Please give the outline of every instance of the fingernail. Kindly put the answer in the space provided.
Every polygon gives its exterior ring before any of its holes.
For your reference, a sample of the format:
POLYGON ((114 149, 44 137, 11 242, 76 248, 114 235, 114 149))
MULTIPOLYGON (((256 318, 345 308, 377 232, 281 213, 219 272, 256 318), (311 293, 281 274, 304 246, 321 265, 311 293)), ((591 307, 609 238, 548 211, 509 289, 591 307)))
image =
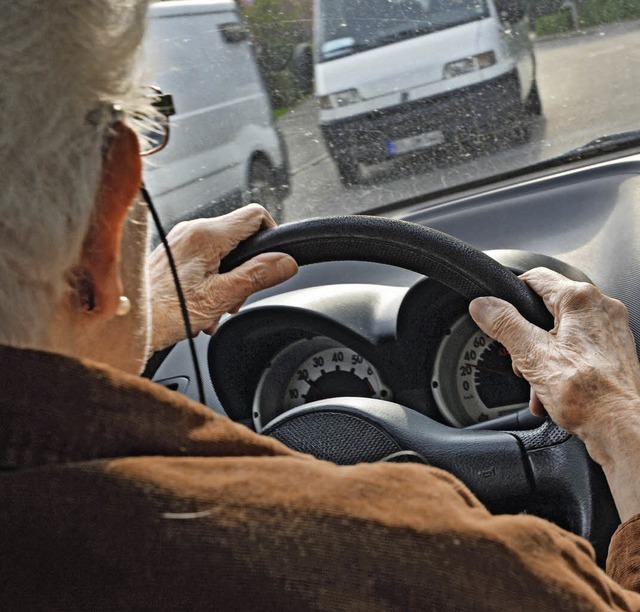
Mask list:
POLYGON ((277 266, 278 272, 282 278, 289 278, 297 273, 298 269, 298 264, 291 256, 287 255, 283 255, 277 262, 277 266))
POLYGON ((284 253, 266 253, 260 256, 263 262, 270 265, 275 265, 278 275, 281 279, 286 279, 292 276, 297 272, 298 268, 297 262, 290 256, 284 253))
POLYGON ((495 299, 490 297, 480 297, 471 301, 469 305, 469 311, 473 318, 477 321, 483 322, 490 318, 491 314, 494 310, 496 305, 495 299))

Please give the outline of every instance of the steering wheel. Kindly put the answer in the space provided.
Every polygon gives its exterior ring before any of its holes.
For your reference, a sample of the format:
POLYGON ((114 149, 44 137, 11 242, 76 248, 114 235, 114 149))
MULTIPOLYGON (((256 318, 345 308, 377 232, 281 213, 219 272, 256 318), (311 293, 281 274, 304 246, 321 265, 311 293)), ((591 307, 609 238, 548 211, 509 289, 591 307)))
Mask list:
MULTIPOLYGON (((602 471, 590 458, 581 442, 548 420, 537 429, 511 432, 455 429, 396 403, 370 398, 334 398, 307 404, 283 413, 268 424, 262 433, 278 439, 293 449, 341 464, 375 461, 395 452, 413 451, 431 464, 453 473, 490 507, 498 507, 506 499, 528 499, 533 511, 548 516, 551 508, 563 508, 560 525, 592 541, 599 563, 604 564, 610 537, 620 521, 602 471)), ((552 328, 553 320, 540 298, 511 271, 477 249, 451 236, 424 226, 397 220, 364 216, 341 216, 313 219, 284 225, 252 236, 222 261, 220 270, 225 272, 261 253, 271 251, 288 253, 302 265, 329 261, 354 260, 391 264, 431 277, 469 299, 491 294, 509 301, 531 322, 546 329, 552 328)))

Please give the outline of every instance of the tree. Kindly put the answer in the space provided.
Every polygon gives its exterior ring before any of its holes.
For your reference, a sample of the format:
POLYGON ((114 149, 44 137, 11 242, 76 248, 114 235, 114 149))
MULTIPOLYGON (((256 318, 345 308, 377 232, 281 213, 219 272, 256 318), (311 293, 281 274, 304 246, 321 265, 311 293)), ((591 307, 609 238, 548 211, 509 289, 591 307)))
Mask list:
POLYGON ((241 7, 252 33, 259 65, 263 73, 274 107, 290 107, 302 94, 297 90, 296 81, 291 71, 290 61, 296 45, 310 40, 312 15, 311 0, 254 0, 242 2, 241 7))

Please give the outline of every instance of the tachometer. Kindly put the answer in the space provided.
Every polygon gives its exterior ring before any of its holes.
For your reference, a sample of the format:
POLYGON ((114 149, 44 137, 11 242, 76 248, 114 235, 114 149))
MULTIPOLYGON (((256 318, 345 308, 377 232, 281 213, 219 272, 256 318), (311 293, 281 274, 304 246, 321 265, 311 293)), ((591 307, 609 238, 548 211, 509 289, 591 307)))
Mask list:
POLYGON ((466 314, 453 325, 441 343, 435 360, 433 377, 431 382, 434 398, 444 417, 454 426, 461 427, 503 416, 527 406, 529 398, 529 383, 513 374, 510 355, 503 346, 480 331, 471 318, 466 314))
POLYGON ((275 356, 263 374, 256 390, 253 408, 253 419, 256 430, 260 431, 271 420, 284 411, 314 401, 336 397, 369 397, 390 400, 392 396, 391 390, 382 382, 379 372, 370 362, 357 352, 326 338, 316 338, 299 341, 289 346, 275 356))

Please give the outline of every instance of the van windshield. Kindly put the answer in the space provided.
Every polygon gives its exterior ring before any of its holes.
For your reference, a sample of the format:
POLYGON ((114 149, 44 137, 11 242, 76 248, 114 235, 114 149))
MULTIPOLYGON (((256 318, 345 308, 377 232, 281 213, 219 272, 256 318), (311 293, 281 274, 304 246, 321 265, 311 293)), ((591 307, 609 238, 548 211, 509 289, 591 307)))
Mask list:
POLYGON ((317 20, 319 48, 319 61, 327 61, 355 53, 393 43, 488 17, 489 12, 486 0, 317 0, 317 20))

